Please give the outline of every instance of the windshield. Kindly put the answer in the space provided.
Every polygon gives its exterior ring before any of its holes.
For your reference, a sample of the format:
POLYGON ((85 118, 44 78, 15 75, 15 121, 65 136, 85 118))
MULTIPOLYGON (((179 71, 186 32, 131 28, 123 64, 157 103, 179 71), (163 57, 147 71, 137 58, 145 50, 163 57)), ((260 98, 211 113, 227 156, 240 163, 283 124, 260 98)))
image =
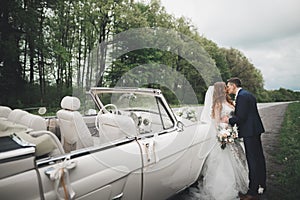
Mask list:
POLYGON ((112 93, 114 94, 108 93, 103 93, 98 95, 99 98, 103 104, 104 105, 109 104, 113 104, 117 106, 119 110, 131 110, 135 109, 151 111, 157 111, 157 105, 155 97, 143 94, 125 93, 112 93))
POLYGON ((130 92, 126 91, 122 92, 118 91, 117 93, 110 92, 106 92, 102 93, 97 91, 97 100, 101 102, 100 105, 105 108, 108 112, 115 113, 122 115, 129 116, 133 119, 140 134, 147 133, 152 133, 161 132, 167 129, 174 127, 174 122, 171 117, 160 97, 157 96, 152 93, 148 93, 130 92))

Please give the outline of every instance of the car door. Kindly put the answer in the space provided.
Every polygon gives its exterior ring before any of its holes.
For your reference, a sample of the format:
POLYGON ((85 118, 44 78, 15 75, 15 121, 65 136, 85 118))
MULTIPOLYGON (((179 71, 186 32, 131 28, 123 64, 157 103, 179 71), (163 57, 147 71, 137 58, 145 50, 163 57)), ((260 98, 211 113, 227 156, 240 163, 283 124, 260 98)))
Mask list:
POLYGON ((46 160, 38 162, 38 168, 42 184, 42 189, 46 199, 57 199, 57 194, 63 198, 66 190, 68 194, 73 190, 75 199, 99 199, 103 200, 114 199, 140 199, 141 195, 141 189, 142 185, 141 180, 141 171, 142 163, 140 153, 140 148, 135 139, 128 139, 94 148, 84 149, 72 153, 55 160, 46 160), (51 178, 55 172, 58 173, 61 168, 65 169, 64 178, 59 178, 59 176, 55 179, 51 178), (55 187, 58 183, 59 187, 55 187), (68 177, 65 176, 68 172, 68 177))
POLYGON ((0 198, 3 200, 7 200, 12 199, 16 200, 31 199, 40 199, 40 194, 38 176, 35 169, 35 148, 32 146, 28 146, 28 143, 24 143, 16 136, 5 136, 1 135, 0 138, 0 198), (17 143, 17 141, 21 143, 17 143))
POLYGON ((138 134, 137 141, 140 147, 142 155, 143 174, 142 179, 142 199, 165 199, 193 183, 197 179, 201 169, 202 158, 197 157, 198 153, 200 137, 196 137, 197 134, 195 130, 197 125, 186 127, 182 130, 182 125, 176 119, 172 111, 168 105, 160 90, 150 89, 116 89, 112 90, 92 90, 95 100, 99 102, 99 110, 106 105, 114 105, 117 109, 119 114, 131 117, 135 123, 138 134), (115 92, 110 96, 109 92, 115 92), (192 167, 193 163, 196 167, 192 167))
POLYGON ((179 128, 169 112, 167 107, 162 100, 158 98, 158 103, 157 103, 160 116, 152 116, 151 119, 152 125, 156 124, 157 127, 159 123, 161 127, 160 129, 156 128, 156 132, 144 135, 140 135, 139 143, 143 152, 143 162, 144 166, 143 171, 143 199, 165 199, 182 189, 191 184, 196 177, 191 177, 190 172, 191 166, 195 157, 195 147, 194 143, 195 135, 195 131, 185 131, 179 128))

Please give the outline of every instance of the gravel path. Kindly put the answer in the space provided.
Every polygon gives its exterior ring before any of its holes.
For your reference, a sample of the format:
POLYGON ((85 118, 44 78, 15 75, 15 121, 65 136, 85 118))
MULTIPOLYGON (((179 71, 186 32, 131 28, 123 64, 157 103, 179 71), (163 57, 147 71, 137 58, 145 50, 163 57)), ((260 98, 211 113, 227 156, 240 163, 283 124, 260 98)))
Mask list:
MULTIPOLYGON (((259 198, 262 200, 284 200, 284 195, 280 189, 280 185, 276 184, 275 180, 276 180, 278 174, 282 169, 281 165, 277 162, 275 156, 279 146, 279 140, 280 130, 281 126, 288 103, 271 103, 267 104, 259 104, 259 112, 263 122, 265 128, 265 132, 262 136, 262 142, 265 156, 266 160, 267 174, 267 192, 263 195, 259 198)), ((195 195, 197 188, 190 188, 171 198, 171 200, 193 200, 197 199, 195 195)))
POLYGON ((281 125, 284 118, 284 115, 288 104, 279 104, 279 105, 263 108, 259 110, 265 128, 265 132, 262 136, 262 141, 266 160, 267 174, 267 186, 268 188, 266 193, 262 196, 261 200, 283 200, 284 198, 281 191, 280 185, 276 184, 275 180, 276 180, 278 173, 282 170, 282 166, 278 162, 276 159, 276 153, 279 147, 279 138, 281 125))

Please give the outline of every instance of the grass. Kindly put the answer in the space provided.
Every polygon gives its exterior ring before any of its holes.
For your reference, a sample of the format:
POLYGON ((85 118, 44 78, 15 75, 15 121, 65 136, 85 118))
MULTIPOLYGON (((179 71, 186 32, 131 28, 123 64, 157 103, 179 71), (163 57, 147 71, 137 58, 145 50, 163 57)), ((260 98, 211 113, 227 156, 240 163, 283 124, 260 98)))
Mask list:
POLYGON ((289 104, 285 114, 284 120, 282 124, 280 139, 280 150, 277 155, 277 158, 283 167, 283 169, 279 176, 277 180, 279 185, 281 185, 281 189, 285 192, 285 198, 289 200, 296 200, 300 199, 300 191, 299 187, 300 181, 300 102, 289 104))

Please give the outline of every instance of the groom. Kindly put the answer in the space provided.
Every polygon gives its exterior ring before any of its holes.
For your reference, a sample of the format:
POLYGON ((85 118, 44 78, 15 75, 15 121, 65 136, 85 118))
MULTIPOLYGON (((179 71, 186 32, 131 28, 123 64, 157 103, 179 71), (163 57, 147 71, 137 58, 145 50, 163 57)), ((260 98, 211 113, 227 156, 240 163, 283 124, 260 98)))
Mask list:
POLYGON ((261 134, 265 131, 260 117, 258 112, 256 98, 249 92, 241 88, 241 82, 239 78, 232 78, 227 81, 227 90, 229 94, 235 94, 236 99, 235 110, 235 115, 228 119, 228 117, 224 118, 223 121, 232 125, 237 124, 239 131, 239 137, 243 138, 248 166, 249 170, 249 191, 245 194, 239 193, 240 200, 253 200, 258 199, 258 193, 259 185, 265 189, 266 187, 266 171, 265 158, 263 152, 261 141, 261 134))

